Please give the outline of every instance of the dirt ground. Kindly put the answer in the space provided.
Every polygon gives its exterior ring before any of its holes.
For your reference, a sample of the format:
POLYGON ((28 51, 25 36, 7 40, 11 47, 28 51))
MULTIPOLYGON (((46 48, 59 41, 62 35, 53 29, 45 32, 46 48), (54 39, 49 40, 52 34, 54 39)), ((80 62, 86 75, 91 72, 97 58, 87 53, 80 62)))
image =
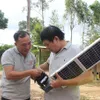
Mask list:
MULTIPOLYGON (((100 100, 100 81, 96 82, 93 82, 93 83, 80 86, 81 98, 81 100, 100 100)), ((36 83, 35 85, 32 79, 31 84, 31 100, 44 100, 43 97, 44 99, 43 95, 44 97, 44 91, 41 89, 40 88, 36 83)), ((0 89, 0 98, 1 96, 1 87, 0 89)))
MULTIPOLYGON (((100 82, 95 82, 93 83, 80 86, 81 98, 81 100, 100 100, 100 82)), ((31 83, 31 92, 32 100, 44 100, 43 97, 44 92, 40 89, 38 85, 33 83, 32 81, 31 83)))
POLYGON ((81 95, 87 97, 85 98, 89 98, 85 100, 100 100, 100 81, 97 82, 93 82, 93 83, 80 86, 80 89, 81 95))

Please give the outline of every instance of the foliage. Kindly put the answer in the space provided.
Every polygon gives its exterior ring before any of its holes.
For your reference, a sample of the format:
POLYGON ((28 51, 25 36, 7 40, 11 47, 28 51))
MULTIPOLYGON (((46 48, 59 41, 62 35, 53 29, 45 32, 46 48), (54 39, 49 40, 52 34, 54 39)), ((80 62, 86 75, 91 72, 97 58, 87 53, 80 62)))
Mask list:
POLYGON ((65 0, 66 11, 70 14, 75 12, 74 11, 75 9, 74 10, 75 6, 75 0, 65 0))
POLYGON ((34 30, 36 29, 34 28, 36 24, 40 24, 42 27, 42 21, 36 17, 37 18, 31 18, 30 21, 30 26, 31 32, 34 30))
POLYGON ((36 59, 36 66, 40 65, 39 64, 39 60, 38 62, 39 58, 38 60, 39 54, 39 50, 36 48, 32 47, 31 52, 35 55, 36 59))
MULTIPOLYGON (((32 42, 34 42, 34 44, 42 44, 40 37, 40 33, 42 29, 42 21, 37 18, 30 18, 30 29, 31 33, 30 33, 32 38, 32 42)), ((26 21, 22 21, 20 22, 19 23, 19 31, 21 29, 22 30, 26 30, 26 25, 27 27, 26 23, 27 25, 26 21)))
POLYGON ((8 19, 4 17, 4 13, 0 10, 0 29, 4 29, 7 28, 8 19))
POLYGON ((26 30, 27 28, 27 22, 25 21, 21 21, 18 23, 19 29, 20 30, 26 30))
POLYGON ((0 59, 1 57, 3 53, 3 52, 12 47, 12 45, 4 45, 0 46, 0 59))
POLYGON ((41 53, 41 64, 45 62, 45 60, 46 62, 50 54, 50 51, 46 50, 42 50, 41 53))
POLYGON ((3 69, 1 63, 0 65, 0 71, 3 69))
MULTIPOLYGON (((41 45, 42 43, 40 37, 40 33, 42 29, 42 24, 41 20, 40 20, 37 18, 30 18, 30 29, 31 33, 30 33, 32 41, 33 46, 34 44, 37 45, 41 45)), ((19 24, 19 29, 26 30, 26 23, 27 25, 26 21, 20 21, 22 22, 18 22, 23 24, 19 24)), ((32 52, 36 55, 37 62, 38 60, 39 55, 38 57, 39 51, 37 49, 32 46, 32 50, 31 48, 32 52)))
POLYGON ((45 0, 38 0, 37 2, 33 2, 33 4, 34 8, 39 8, 38 9, 38 11, 35 9, 34 10, 41 16, 42 20, 42 25, 44 28, 44 11, 49 8, 49 2, 54 1, 52 0, 47 0, 49 1, 45 0))
POLYGON ((85 41, 84 39, 85 46, 89 45, 90 44, 96 40, 96 39, 100 37, 100 3, 96 0, 93 4, 89 6, 92 11, 91 10, 92 16, 91 14, 92 22, 91 27, 89 27, 86 35, 85 36, 85 41))
POLYGON ((82 47, 84 48, 85 43, 84 45, 85 38, 84 40, 85 37, 86 32, 87 34, 87 30, 93 23, 91 15, 92 17, 92 15, 88 6, 87 3, 86 3, 81 0, 77 0, 76 2, 75 11, 78 19, 78 23, 82 25, 82 47))
POLYGON ((12 45, 4 45, 0 46, 0 70, 2 70, 1 61, 1 57, 4 52, 8 49, 12 47, 12 45))
POLYGON ((86 46, 90 44, 95 40, 100 37, 100 5, 99 1, 96 0, 92 5, 88 6, 87 3, 86 3, 81 0, 65 0, 66 10, 67 13, 70 17, 70 24, 71 36, 72 38, 72 31, 75 25, 74 23, 75 22, 73 21, 78 19, 78 23, 81 24, 83 24, 82 41, 83 46, 84 48, 84 44, 86 46))
POLYGON ((76 21, 76 17, 75 6, 75 0, 65 0, 65 5, 66 9, 64 17, 67 18, 68 18, 70 29, 71 33, 71 37, 70 41, 72 42, 72 37, 73 33, 72 33, 74 28, 76 24, 75 19, 76 21))
POLYGON ((47 0, 39 0, 35 3, 33 3, 34 7, 39 8, 39 10, 43 10, 41 9, 45 10, 49 8, 49 6, 47 2, 45 1, 47 0), (42 6, 42 4, 43 4, 43 5, 42 6))
MULTIPOLYGON (((52 13, 52 15, 50 19, 50 25, 53 25, 59 27, 61 29, 65 28, 64 27, 64 25, 62 24, 60 24, 58 14, 56 10, 53 10, 52 13)), ((63 23, 64 23, 64 22, 63 21, 63 23)))
POLYGON ((95 29, 93 26, 91 29, 87 31, 87 33, 85 37, 85 44, 84 42, 85 46, 91 45, 90 44, 100 37, 100 31, 97 30, 95 26, 95 29))
POLYGON ((79 23, 82 22, 87 24, 90 25, 92 20, 91 15, 91 13, 87 5, 87 3, 86 3, 81 0, 77 0, 76 2, 76 6, 75 11, 77 15, 79 23))
POLYGON ((32 37, 34 44, 39 45, 43 44, 42 43, 41 39, 40 38, 40 34, 42 30, 42 24, 40 22, 36 22, 38 23, 34 24, 34 28, 31 33, 32 33, 32 37))
POLYGON ((50 51, 46 49, 38 48, 33 48, 32 51, 35 55, 37 60, 37 65, 36 63, 37 66, 45 62, 48 58, 50 54, 50 51), (40 51, 41 49, 41 53, 40 55, 40 51), (41 59, 40 60, 40 58, 41 58, 41 59))
POLYGON ((95 1, 91 6, 90 4, 90 7, 93 12, 93 20, 94 24, 100 25, 100 2, 96 0, 95 1))

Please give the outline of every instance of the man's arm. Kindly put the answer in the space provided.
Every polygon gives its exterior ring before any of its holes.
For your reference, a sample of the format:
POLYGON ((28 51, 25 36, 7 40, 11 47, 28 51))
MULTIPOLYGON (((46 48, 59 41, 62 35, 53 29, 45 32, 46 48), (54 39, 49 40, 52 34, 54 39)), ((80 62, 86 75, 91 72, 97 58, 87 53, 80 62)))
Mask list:
POLYGON ((44 63, 39 66, 42 70, 47 71, 49 70, 49 66, 48 62, 46 62, 44 63))
POLYGON ((41 71, 37 69, 32 69, 24 71, 19 71, 21 72, 15 71, 14 72, 14 67, 12 66, 5 66, 4 69, 6 77, 8 80, 12 80, 21 79, 28 76, 36 77, 40 75, 41 75, 41 71))
POLYGON ((57 75, 57 79, 55 80, 51 83, 52 87, 57 88, 57 87, 66 86, 73 86, 82 85, 90 82, 93 81, 94 77, 92 73, 92 70, 90 70, 86 72, 85 73, 78 76, 72 79, 64 80, 57 74, 56 77, 57 75))

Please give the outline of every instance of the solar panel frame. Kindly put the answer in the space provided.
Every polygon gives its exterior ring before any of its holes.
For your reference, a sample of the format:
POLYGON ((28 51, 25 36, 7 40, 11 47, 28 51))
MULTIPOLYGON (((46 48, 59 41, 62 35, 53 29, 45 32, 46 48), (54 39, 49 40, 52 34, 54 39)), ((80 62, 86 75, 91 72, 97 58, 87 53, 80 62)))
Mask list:
MULTIPOLYGON (((90 45, 87 47, 82 51, 70 60, 63 65, 57 70, 52 74, 50 75, 50 79, 51 78, 55 79, 56 78, 55 75, 57 73, 64 79, 71 79, 66 77, 68 76, 63 75, 62 77, 60 74, 60 73, 63 72, 62 70, 66 69, 65 70, 69 68, 66 68, 67 67, 72 63, 75 62, 78 66, 81 70, 82 69, 81 73, 77 73, 79 74, 73 77, 70 78, 73 78, 79 75, 84 73, 85 72, 89 70, 93 67, 98 63, 100 62, 100 57, 99 54, 100 56, 100 50, 97 49, 97 48, 95 48, 96 46, 100 48, 100 38, 98 39, 90 45), (81 59, 83 58, 81 58, 84 54, 85 57, 84 58, 87 56, 86 53, 90 53, 90 56, 92 51, 93 53, 92 53, 94 56, 94 53, 95 52, 96 56, 97 54, 97 57, 99 60, 97 60, 97 61, 92 63, 91 59, 90 61, 92 64, 91 63, 89 67, 87 66, 83 66, 85 65, 81 62, 82 60, 81 59), (97 52, 94 51, 94 52, 92 50, 93 48, 95 50, 96 49, 96 51, 97 52)), ((73 76, 73 72, 72 70, 71 72, 72 68, 70 68, 71 69, 70 72, 70 77, 72 73, 73 76)), ((85 62, 84 59, 83 61, 85 62)))

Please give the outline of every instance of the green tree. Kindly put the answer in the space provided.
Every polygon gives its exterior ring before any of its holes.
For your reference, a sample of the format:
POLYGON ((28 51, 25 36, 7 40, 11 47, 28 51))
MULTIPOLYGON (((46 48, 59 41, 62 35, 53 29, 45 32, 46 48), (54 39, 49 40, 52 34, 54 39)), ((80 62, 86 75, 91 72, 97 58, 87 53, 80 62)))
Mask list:
POLYGON ((53 25, 59 27, 59 28, 64 30, 64 22, 63 20, 61 24, 59 21, 59 17, 58 14, 56 10, 54 10, 53 9, 52 14, 50 18, 50 25, 53 25))
POLYGON ((19 29, 20 30, 27 30, 27 22, 25 21, 21 21, 18 23, 19 29))
POLYGON ((31 6, 31 0, 27 0, 27 31, 30 32, 30 18, 31 6))
POLYGON ((72 38, 73 30, 76 24, 75 19, 76 19, 75 10, 75 0, 65 0, 65 5, 66 9, 65 14, 64 16, 66 16, 64 17, 68 19, 71 33, 71 37, 70 40, 72 43, 72 38))
POLYGON ((79 25, 80 23, 83 27, 81 28, 83 28, 82 35, 82 44, 84 48, 84 35, 85 35, 87 31, 87 27, 88 29, 93 23, 91 15, 92 17, 92 15, 88 7, 87 3, 86 3, 81 0, 77 0, 76 2, 76 6, 75 11, 78 19, 79 25))
POLYGON ((91 19, 92 17, 92 23, 90 28, 88 28, 88 31, 85 37, 85 44, 86 46, 90 44, 96 40, 96 39, 100 37, 100 2, 99 2, 96 0, 93 4, 89 6, 91 10, 92 14, 91 19))
POLYGON ((0 59, 4 51, 12 47, 12 45, 4 45, 0 46, 0 59))
POLYGON ((34 3, 33 1, 33 6, 36 8, 38 8, 38 10, 34 9, 42 18, 42 25, 44 28, 44 11, 47 9, 49 9, 49 3, 54 0, 38 0, 38 1, 34 3))
POLYGON ((8 19, 4 17, 4 13, 0 10, 0 29, 4 29, 7 28, 8 19))
POLYGON ((92 16, 91 18, 92 15, 88 6, 87 3, 86 3, 81 0, 65 0, 66 12, 67 17, 68 15, 68 20, 71 22, 69 22, 71 34, 71 39, 70 40, 72 41, 73 30, 75 27, 75 25, 79 25, 80 24, 81 25, 83 29, 82 36, 82 44, 84 44, 84 34, 86 34, 88 28, 91 27, 92 23, 93 25, 92 16))
MULTIPOLYGON (((4 52, 8 49, 14 46, 10 45, 1 45, 0 48, 0 65, 1 63, 1 57, 4 52)), ((2 70, 1 64, 0 66, 0 70, 2 70)))
MULTIPOLYGON (((42 21, 37 18, 30 18, 30 33, 32 37, 32 39, 35 45, 36 44, 41 44, 40 33, 42 29, 42 21)), ((26 30, 27 22, 26 21, 23 21, 19 22, 19 30, 26 30)))
POLYGON ((94 24, 100 25, 100 2, 96 0, 95 1, 91 6, 90 4, 90 7, 93 12, 93 20, 94 24))
POLYGON ((77 0, 76 3, 75 11, 79 22, 79 23, 83 22, 81 23, 88 23, 86 24, 90 25, 92 20, 91 15, 92 15, 88 7, 87 3, 86 3, 81 0, 77 0))
MULTIPOLYGON (((31 33, 32 35, 32 37, 34 44, 39 45, 43 44, 42 43, 40 38, 40 34, 43 28, 42 29, 42 25, 41 21, 38 20, 32 24, 34 28, 33 29, 31 33)), ((34 19, 34 21, 35 21, 35 20, 34 19)))
POLYGON ((87 35, 85 37, 85 43, 84 41, 85 46, 88 46, 89 45, 93 42, 100 37, 100 30, 98 33, 98 31, 91 28, 92 29, 87 31, 87 35))

